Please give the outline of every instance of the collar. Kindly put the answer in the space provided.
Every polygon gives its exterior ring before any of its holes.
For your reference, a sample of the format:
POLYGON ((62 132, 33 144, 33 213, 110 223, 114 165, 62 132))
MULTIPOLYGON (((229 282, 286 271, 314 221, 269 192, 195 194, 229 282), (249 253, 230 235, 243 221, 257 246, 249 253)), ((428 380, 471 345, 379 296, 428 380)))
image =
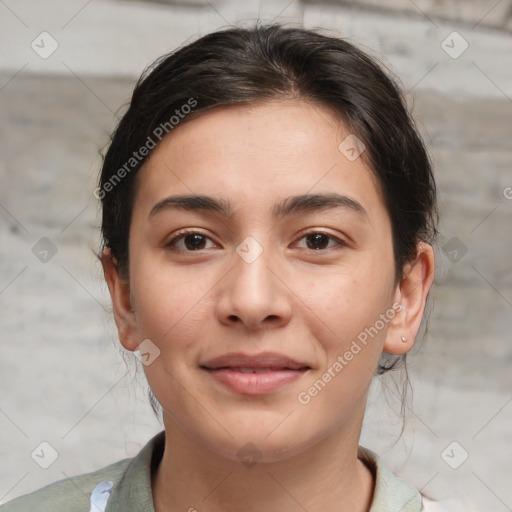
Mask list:
MULTIPOLYGON (((162 457, 165 443, 165 431, 162 431, 150 440, 143 448, 136 457, 132 459, 122 477, 115 485, 107 505, 105 512, 125 512, 129 509, 141 512, 155 512, 153 504, 151 478, 152 473, 158 465, 162 457)), ((371 450, 360 446, 358 450, 358 458, 364 462, 371 470, 375 479, 374 495, 369 512, 421 512, 421 495, 415 488, 403 480, 394 475, 381 458, 371 450)))
POLYGON ((111 496, 106 507, 105 512, 125 512, 128 510, 136 510, 139 512, 155 512, 153 504, 151 479, 152 473, 159 463, 163 454, 165 442, 165 431, 162 431, 151 439, 131 461, 122 477, 112 490, 111 496))
POLYGON ((364 462, 370 469, 374 475, 375 481, 374 494, 371 507, 369 512, 420 512, 422 505, 422 499, 418 490, 408 483, 396 476, 378 455, 369 449, 359 446, 358 453, 358 458, 364 462))

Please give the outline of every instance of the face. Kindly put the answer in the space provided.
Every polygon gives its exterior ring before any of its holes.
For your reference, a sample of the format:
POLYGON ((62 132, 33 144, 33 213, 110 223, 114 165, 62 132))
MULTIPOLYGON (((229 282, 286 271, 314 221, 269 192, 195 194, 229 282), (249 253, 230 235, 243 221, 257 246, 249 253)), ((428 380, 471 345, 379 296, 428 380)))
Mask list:
POLYGON ((351 435, 358 439, 368 388, 383 350, 398 346, 387 338, 400 338, 400 287, 395 286, 391 224, 374 176, 363 160, 338 148, 351 131, 326 108, 292 100, 218 109, 179 126, 154 151, 138 175, 129 243, 129 287, 113 297, 121 340, 126 349, 135 350, 141 341, 147 363, 144 367, 150 387, 163 408, 166 429, 176 429, 214 451, 234 460, 245 443, 252 442, 268 461, 287 457, 327 439, 351 435), (186 202, 170 198, 185 195, 211 198, 186 202), (130 299, 134 313, 121 306, 130 299))

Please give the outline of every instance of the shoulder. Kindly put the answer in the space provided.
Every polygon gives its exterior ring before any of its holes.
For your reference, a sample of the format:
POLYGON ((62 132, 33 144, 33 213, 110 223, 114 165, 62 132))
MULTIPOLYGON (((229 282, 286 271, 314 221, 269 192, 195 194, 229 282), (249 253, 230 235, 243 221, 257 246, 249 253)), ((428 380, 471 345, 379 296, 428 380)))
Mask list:
POLYGON ((375 482, 374 495, 371 507, 369 512, 470 512, 470 510, 465 504, 458 500, 444 500, 439 502, 430 499, 424 496, 413 486, 404 480, 395 475, 380 457, 372 451, 366 448, 360 446, 358 452, 358 458, 364 462, 370 469, 374 476, 375 482))
POLYGON ((101 481, 109 481, 115 484, 121 480, 132 459, 124 459, 99 470, 61 480, 29 494, 17 498, 0 506, 0 512, 75 512, 89 512, 91 494, 101 481))
POLYGON ((125 512, 129 509, 133 510, 154 512, 152 504, 151 475, 153 470, 160 461, 165 443, 165 430, 153 437, 140 451, 135 457, 122 460, 99 470, 59 481, 32 493, 20 497, 0 506, 0 512, 125 512))

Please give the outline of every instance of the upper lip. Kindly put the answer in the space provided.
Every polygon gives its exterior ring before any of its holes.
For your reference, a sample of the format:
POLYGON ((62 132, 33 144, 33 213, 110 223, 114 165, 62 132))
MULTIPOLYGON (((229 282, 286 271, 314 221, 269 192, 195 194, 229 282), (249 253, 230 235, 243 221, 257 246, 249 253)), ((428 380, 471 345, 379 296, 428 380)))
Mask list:
POLYGON ((199 366, 209 369, 233 368, 237 367, 242 368, 258 368, 273 369, 277 370, 282 369, 286 369, 297 370, 310 367, 306 363, 300 362, 278 353, 267 352, 251 355, 240 353, 228 353, 205 361, 199 366))

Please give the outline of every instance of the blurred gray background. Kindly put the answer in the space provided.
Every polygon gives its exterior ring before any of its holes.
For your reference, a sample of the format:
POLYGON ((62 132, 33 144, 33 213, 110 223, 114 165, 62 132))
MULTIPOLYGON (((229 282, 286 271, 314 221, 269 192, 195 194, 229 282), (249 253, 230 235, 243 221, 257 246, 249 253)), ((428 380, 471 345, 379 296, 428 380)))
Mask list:
POLYGON ((361 443, 381 454, 393 470, 430 495, 439 498, 464 497, 478 510, 497 512, 512 511, 512 349, 510 330, 512 323, 512 0, 453 1, 431 0, 354 1, 234 0, 133 1, 95 0, 0 0, 0 336, 0 503, 54 481, 134 455, 151 436, 162 428, 148 406, 147 385, 133 354, 123 352, 117 340, 107 292, 94 252, 99 248, 99 206, 92 193, 101 163, 99 154, 140 73, 156 57, 213 30, 232 24, 250 25, 257 19, 324 29, 324 33, 346 37, 379 58, 399 78, 433 157, 439 190, 442 235, 437 251, 437 276, 429 301, 430 316, 427 333, 409 361, 413 393, 406 405, 406 430, 401 438, 400 398, 392 379, 373 383, 361 443))

